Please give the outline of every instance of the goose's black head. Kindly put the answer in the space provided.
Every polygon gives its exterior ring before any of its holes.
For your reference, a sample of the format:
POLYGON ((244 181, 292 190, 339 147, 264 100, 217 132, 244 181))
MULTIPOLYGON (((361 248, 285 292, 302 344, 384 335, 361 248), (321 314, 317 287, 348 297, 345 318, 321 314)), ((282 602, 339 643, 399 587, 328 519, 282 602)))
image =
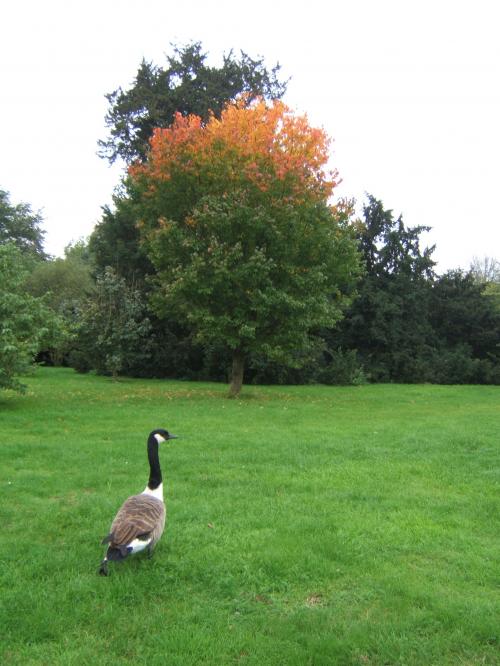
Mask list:
POLYGON ((158 443, 169 440, 178 438, 177 436, 171 433, 164 429, 154 429, 150 434, 148 439, 150 440, 154 438, 158 443))

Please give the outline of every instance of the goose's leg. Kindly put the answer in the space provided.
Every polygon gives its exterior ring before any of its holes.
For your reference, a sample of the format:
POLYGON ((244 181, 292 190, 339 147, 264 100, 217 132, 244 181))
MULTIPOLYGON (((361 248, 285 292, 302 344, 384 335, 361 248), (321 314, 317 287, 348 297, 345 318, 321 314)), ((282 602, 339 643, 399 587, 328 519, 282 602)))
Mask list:
POLYGON ((101 563, 99 570, 99 574, 104 576, 108 576, 108 561, 106 556, 101 563))

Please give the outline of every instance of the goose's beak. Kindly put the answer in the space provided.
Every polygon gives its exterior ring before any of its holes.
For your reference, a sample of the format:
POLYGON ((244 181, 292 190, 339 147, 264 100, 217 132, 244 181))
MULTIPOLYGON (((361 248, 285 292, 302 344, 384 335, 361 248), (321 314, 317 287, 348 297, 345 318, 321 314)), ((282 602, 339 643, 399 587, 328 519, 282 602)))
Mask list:
POLYGON ((178 436, 171 433, 169 433, 168 440, 180 438, 178 436))

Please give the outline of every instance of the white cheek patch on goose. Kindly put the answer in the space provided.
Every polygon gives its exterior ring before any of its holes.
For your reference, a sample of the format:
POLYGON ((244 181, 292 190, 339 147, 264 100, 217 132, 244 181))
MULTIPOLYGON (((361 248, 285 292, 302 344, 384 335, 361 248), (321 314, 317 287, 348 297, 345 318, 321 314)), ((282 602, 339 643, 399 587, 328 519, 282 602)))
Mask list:
POLYGON ((154 436, 156 440, 158 443, 159 444, 163 442, 167 441, 163 436, 158 433, 157 432, 154 436))

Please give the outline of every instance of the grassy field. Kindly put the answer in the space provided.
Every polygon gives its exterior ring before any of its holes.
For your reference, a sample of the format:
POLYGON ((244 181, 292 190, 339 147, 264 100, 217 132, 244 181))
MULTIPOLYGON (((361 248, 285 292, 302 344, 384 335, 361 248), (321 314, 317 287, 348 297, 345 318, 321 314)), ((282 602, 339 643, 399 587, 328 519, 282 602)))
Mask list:
POLYGON ((0 664, 50 664, 247 665, 366 664, 417 665, 500 664, 499 518, 500 514, 500 388, 378 385, 357 387, 245 387, 242 399, 227 401, 225 385, 135 380, 114 381, 61 369, 40 369, 29 381, 28 395, 0 394, 0 646, 0 664), (122 500, 144 488, 148 473, 145 444, 149 430, 163 426, 183 437, 161 448, 168 517, 167 529, 151 561, 141 556, 112 568, 108 579, 96 575, 104 549, 99 544, 122 500))

